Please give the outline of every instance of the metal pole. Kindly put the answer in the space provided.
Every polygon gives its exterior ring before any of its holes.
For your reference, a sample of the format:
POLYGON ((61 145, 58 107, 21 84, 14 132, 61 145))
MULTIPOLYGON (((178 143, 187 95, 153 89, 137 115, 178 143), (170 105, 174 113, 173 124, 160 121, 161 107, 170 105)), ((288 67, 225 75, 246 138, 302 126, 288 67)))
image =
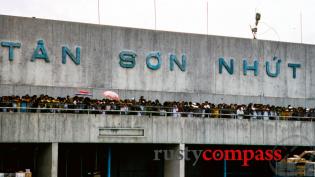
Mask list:
POLYGON ((227 164, 225 158, 224 161, 224 177, 227 177, 227 164))
POLYGON ((108 159, 107 164, 108 162, 107 167, 107 177, 111 177, 111 154, 112 156, 111 151, 111 147, 108 147, 108 159))
POLYGON ((208 34, 208 0, 207 2, 207 10, 206 8, 207 12, 207 16, 206 20, 207 20, 206 24, 207 26, 206 28, 207 32, 207 36, 208 34))
POLYGON ((155 25, 155 31, 157 26, 156 23, 157 14, 156 9, 156 0, 154 0, 154 11, 155 25))
POLYGON ((69 152, 67 148, 66 150, 66 170, 65 168, 66 177, 68 177, 68 154, 69 152))
POLYGON ((82 156, 80 153, 80 176, 83 177, 84 176, 83 173, 83 163, 82 156))
POLYGON ((98 1, 98 22, 100 25, 100 11, 99 0, 98 1))
POLYGON ((302 26, 303 28, 302 23, 302 10, 300 13, 300 23, 301 37, 301 44, 303 41, 303 30, 302 26))

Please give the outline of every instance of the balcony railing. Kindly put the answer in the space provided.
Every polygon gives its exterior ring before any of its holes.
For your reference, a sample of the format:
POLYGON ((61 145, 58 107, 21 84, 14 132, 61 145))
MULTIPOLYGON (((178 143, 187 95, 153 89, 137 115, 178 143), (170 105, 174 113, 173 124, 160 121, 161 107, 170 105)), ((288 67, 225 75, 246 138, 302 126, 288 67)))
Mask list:
MULTIPOLYGON (((218 113, 194 112, 171 112, 164 109, 160 109, 159 111, 149 111, 141 110, 137 111, 131 110, 117 110, 95 109, 82 109, 74 108, 76 109, 70 108, 41 108, 19 107, 0 107, 0 112, 25 113, 47 113, 56 114, 60 113, 81 114, 102 114, 104 115, 108 114, 117 115, 138 115, 139 117, 143 116, 147 116, 151 117, 153 116, 168 117, 178 118, 185 117, 208 118, 216 118, 235 119, 239 119, 262 120, 284 120, 288 121, 292 120, 299 121, 311 121, 315 120, 315 117, 307 116, 292 116, 270 115, 264 115, 242 114, 237 114, 233 113, 229 114, 218 113)), ((225 109, 220 109, 220 112, 224 110, 225 109)), ((144 107, 147 108, 149 107, 144 107)))

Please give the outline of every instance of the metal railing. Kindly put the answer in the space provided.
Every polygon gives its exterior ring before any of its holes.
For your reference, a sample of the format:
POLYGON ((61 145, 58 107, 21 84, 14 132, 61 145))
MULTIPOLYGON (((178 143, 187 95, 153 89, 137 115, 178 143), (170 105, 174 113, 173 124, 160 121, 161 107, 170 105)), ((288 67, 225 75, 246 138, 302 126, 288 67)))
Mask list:
POLYGON ((185 117, 208 118, 216 118, 235 119, 239 119, 262 120, 290 120, 307 121, 311 121, 315 120, 315 117, 299 116, 293 116, 271 115, 267 115, 269 116, 264 115, 242 114, 237 114, 233 113, 231 114, 213 113, 209 113, 201 112, 203 113, 195 112, 171 112, 164 110, 157 111, 127 110, 116 110, 94 109, 60 108, 42 108, 20 107, 0 107, 0 112, 25 113, 51 113, 55 114, 60 113, 85 114, 103 114, 130 115, 146 116, 153 117, 151 116, 169 117, 180 118, 185 117))

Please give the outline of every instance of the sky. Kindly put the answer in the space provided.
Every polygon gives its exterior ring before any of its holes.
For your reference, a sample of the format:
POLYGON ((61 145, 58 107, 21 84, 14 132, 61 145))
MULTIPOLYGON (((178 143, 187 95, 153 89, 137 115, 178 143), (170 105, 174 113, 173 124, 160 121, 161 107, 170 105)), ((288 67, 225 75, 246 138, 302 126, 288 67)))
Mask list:
POLYGON ((214 35, 248 38, 252 38, 250 27, 254 25, 256 12, 261 13, 261 20, 259 20, 257 38, 259 39, 300 43, 315 44, 315 25, 312 18, 315 17, 315 0, 211 0, 9 0, 0 0, 0 14, 7 15, 22 16, 49 19, 109 25, 170 31, 214 35))

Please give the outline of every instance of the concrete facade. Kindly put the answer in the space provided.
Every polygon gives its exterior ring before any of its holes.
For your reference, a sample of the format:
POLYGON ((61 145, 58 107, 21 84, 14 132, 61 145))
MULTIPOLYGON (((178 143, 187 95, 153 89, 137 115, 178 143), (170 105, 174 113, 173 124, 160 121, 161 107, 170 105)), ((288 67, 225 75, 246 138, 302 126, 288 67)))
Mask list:
POLYGON ((247 103, 251 102, 281 105, 314 106, 315 85, 313 68, 315 68, 315 47, 311 45, 245 39, 237 38, 168 32, 86 24, 6 16, 0 16, 0 42, 8 41, 21 43, 21 48, 14 48, 14 61, 8 61, 9 51, 7 47, 0 47, 0 95, 23 94, 48 94, 53 96, 72 95, 80 88, 90 89, 95 97, 102 98, 102 92, 109 89, 119 92, 123 98, 130 98, 142 95, 149 99, 203 101, 207 100, 216 103, 247 103), (124 50, 132 50, 137 54, 135 67, 131 69, 122 68, 119 64, 119 53, 124 50), (62 46, 68 47, 73 53, 76 47, 81 47, 81 64, 77 65, 68 58, 66 64, 62 64, 62 46), (161 55, 161 68, 157 70, 151 70, 146 65, 146 55, 152 51, 159 51, 161 55), (51 63, 47 63, 41 58, 31 62, 32 56, 39 40, 43 40, 51 63), (174 71, 170 71, 169 53, 176 54, 177 58, 181 59, 182 54, 186 54, 187 58, 186 72, 181 71, 175 64, 174 71), (219 70, 218 58, 223 57, 228 64, 230 59, 234 57, 234 74, 230 75, 224 68, 220 75, 219 70), (271 62, 271 72, 275 71, 275 64, 277 60, 273 60, 274 55, 281 59, 280 70, 278 77, 271 77, 266 74, 266 61, 271 62), (247 76, 243 74, 243 58, 247 58, 248 64, 252 66, 255 59, 259 62, 258 76, 254 76, 254 71, 248 71, 247 76), (302 66, 296 70, 296 78, 292 78, 292 68, 288 68, 288 63, 296 63, 302 66))
MULTIPOLYGON (((143 95, 147 99, 164 101, 173 100, 182 100, 198 102, 209 101, 213 103, 256 103, 315 107, 315 84, 313 68, 315 68, 315 46, 309 45, 245 39, 226 37, 178 33, 86 24, 7 16, 0 15, 0 95, 32 95, 47 94, 55 97, 68 95, 72 96, 80 89, 90 90, 95 98, 102 98, 102 93, 106 90, 117 91, 122 98, 137 98, 143 95), (131 69, 121 67, 119 63, 119 53, 126 50, 137 53, 135 67, 131 69), (67 64, 62 64, 62 47, 67 47, 73 52, 78 46, 81 50, 81 62, 78 66, 67 56, 67 64), (149 69, 146 64, 146 56, 153 51, 159 51, 161 55, 161 68, 157 70, 149 69), (187 57, 186 71, 182 71, 175 65, 174 71, 170 70, 169 54, 175 54, 179 61, 184 53, 187 57), (34 51, 39 40, 43 40, 50 63, 42 59, 34 59, 34 51), (219 73, 219 58, 223 58, 227 63, 234 58, 234 73, 230 74, 223 67, 223 73, 219 73), (244 57, 250 66, 256 61, 258 62, 258 75, 254 76, 254 71, 248 71, 247 75, 243 75, 243 61, 244 57), (271 72, 276 71, 275 63, 281 59, 278 77, 271 77, 266 74, 267 61, 271 62, 271 72), (9 59, 10 51, 2 42, 18 42, 22 46, 13 50, 14 58, 9 59), (288 67, 289 63, 300 64, 294 79, 292 68, 288 67)), ((169 145, 171 150, 184 150, 186 145, 241 145, 302 146, 310 147, 315 145, 315 123, 300 121, 279 121, 189 118, 124 116, 116 115, 27 113, 0 113, 0 143, 43 143, 44 148, 39 151, 39 170, 37 176, 58 177, 58 160, 59 143, 97 143, 104 144, 119 143, 169 145)), ((164 177, 185 177, 185 160, 164 161, 164 177)))
POLYGON ((231 145, 235 144, 240 145, 303 146, 315 146, 315 123, 307 121, 275 121, 253 120, 220 119, 198 118, 149 117, 108 115, 61 114, 29 113, 2 113, 0 116, 0 130, 1 134, 0 138, 0 142, 9 142, 16 143, 20 142, 35 143, 132 143, 169 144, 214 144, 231 145), (105 127, 108 131, 102 131, 105 127), (144 132, 144 135, 137 133, 144 132))

